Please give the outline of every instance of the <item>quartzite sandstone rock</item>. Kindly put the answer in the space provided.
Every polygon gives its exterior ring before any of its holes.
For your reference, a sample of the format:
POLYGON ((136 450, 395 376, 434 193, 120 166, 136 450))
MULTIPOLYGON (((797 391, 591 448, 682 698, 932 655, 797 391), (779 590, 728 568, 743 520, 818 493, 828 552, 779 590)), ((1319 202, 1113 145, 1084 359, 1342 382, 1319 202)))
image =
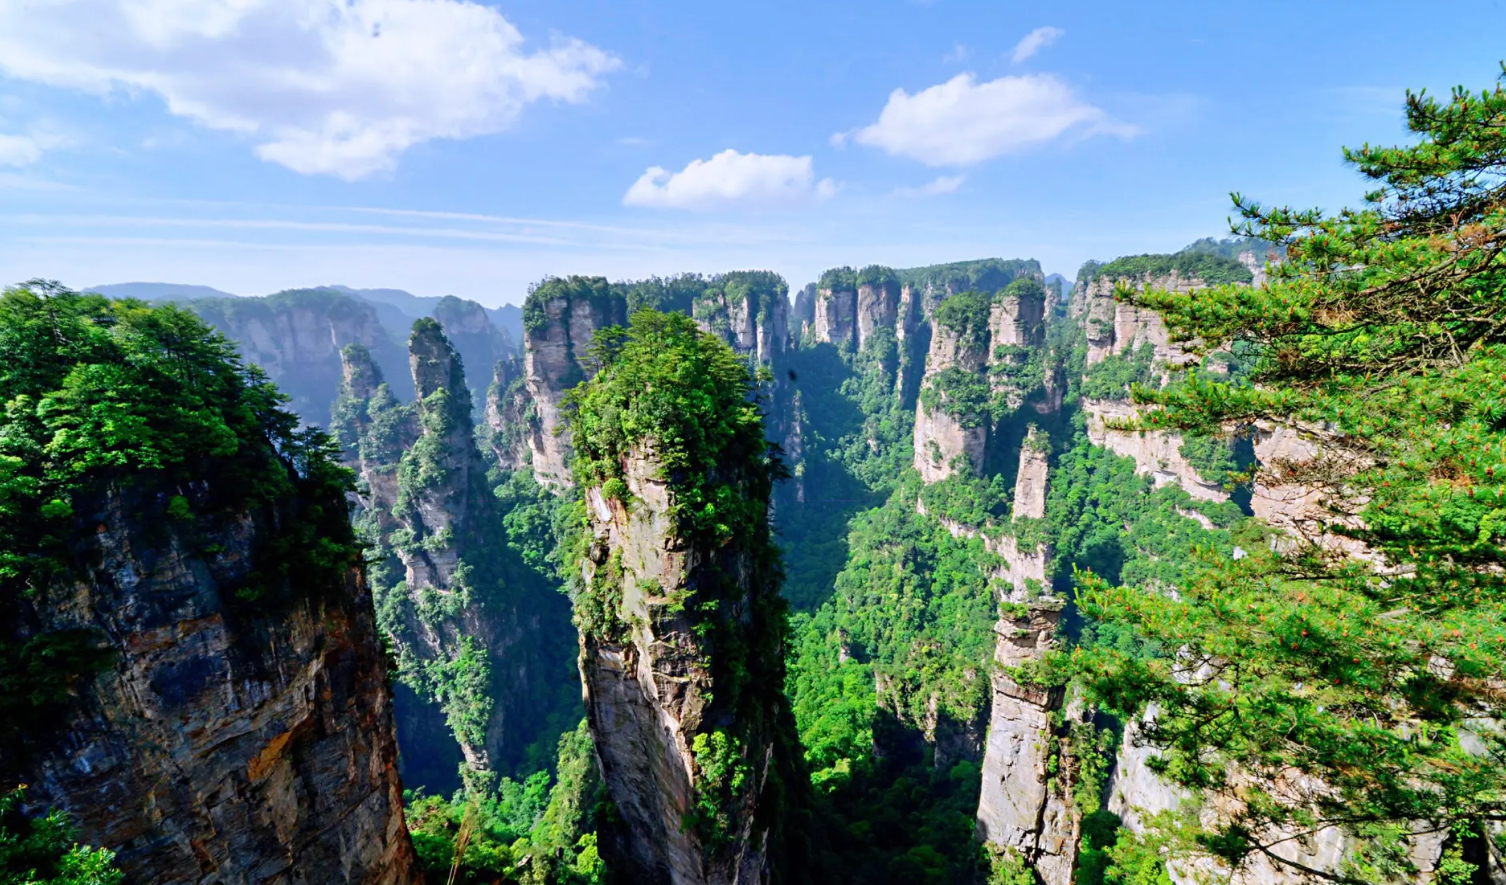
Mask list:
POLYGON ((78 512, 89 531, 72 546, 75 578, 35 601, 34 622, 45 629, 83 628, 101 631, 117 656, 108 670, 80 686, 56 723, 54 736, 38 743, 29 758, 5 760, 5 780, 30 784, 29 801, 67 811, 84 842, 116 849, 118 864, 133 885, 191 882, 249 885, 307 883, 395 885, 416 881, 414 853, 404 823, 387 671, 362 570, 355 564, 305 598, 239 601, 234 593, 259 566, 257 544, 274 526, 266 512, 221 519, 173 520, 166 515, 169 496, 185 492, 193 505, 201 505, 209 483, 196 483, 192 489, 153 491, 112 489, 78 512))

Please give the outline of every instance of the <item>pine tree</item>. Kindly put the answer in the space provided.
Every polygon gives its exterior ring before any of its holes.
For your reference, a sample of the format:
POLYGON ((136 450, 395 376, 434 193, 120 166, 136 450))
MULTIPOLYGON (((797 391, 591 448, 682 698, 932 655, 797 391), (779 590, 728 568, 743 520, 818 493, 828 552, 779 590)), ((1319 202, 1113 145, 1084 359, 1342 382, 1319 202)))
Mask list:
POLYGON ((1161 391, 1136 388, 1141 428, 1210 433, 1288 431, 1304 438, 1315 455, 1261 465, 1257 483, 1317 489, 1325 502, 1306 531, 1277 531, 1240 559, 1209 554, 1177 589, 1114 586, 1085 574, 1078 602, 1087 616, 1132 629, 1172 654, 1145 658, 1106 647, 1080 649, 1056 661, 1084 682, 1095 701, 1128 717, 1156 708, 1143 734, 1159 751, 1165 777, 1206 797, 1223 795, 1219 820, 1188 823, 1194 848, 1235 865, 1260 855, 1314 879, 1359 883, 1409 879, 1403 834, 1447 833, 1454 867, 1462 844, 1485 837, 1506 815, 1506 550, 1506 91, 1499 85, 1480 94, 1458 89, 1445 101, 1409 92, 1405 110, 1415 144, 1346 150, 1347 160, 1375 184, 1363 207, 1333 214, 1263 206, 1235 194, 1236 232, 1287 248, 1265 286, 1222 285, 1193 293, 1120 291, 1119 296, 1162 313, 1174 338, 1203 353, 1230 346, 1254 359, 1245 378, 1196 374, 1161 391), (1294 869, 1275 841, 1333 826, 1359 838, 1338 869, 1294 869))

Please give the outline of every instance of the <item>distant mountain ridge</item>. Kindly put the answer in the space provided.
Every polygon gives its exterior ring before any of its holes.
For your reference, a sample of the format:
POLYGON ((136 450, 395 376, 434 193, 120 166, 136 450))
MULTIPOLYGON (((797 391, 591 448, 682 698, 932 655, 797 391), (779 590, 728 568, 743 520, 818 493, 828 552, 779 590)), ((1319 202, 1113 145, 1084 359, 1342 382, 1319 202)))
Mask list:
POLYGON ((94 292, 112 298, 131 298, 154 302, 177 301, 191 301, 209 298, 232 297, 240 297, 234 294, 207 286, 156 282, 128 282, 87 287, 85 291, 94 292))

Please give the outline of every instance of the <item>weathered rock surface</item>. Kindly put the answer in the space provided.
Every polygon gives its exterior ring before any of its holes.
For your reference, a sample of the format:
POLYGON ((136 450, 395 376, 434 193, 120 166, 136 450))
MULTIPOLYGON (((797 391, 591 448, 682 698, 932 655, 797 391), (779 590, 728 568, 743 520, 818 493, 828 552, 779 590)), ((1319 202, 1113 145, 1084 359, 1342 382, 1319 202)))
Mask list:
POLYGON ((1191 359, 1181 348, 1170 342, 1166 326, 1158 314, 1114 299, 1116 285, 1126 283, 1139 290, 1160 289, 1177 292, 1190 292, 1206 286, 1203 280, 1174 273, 1168 275, 1142 279, 1113 279, 1101 276, 1079 286, 1081 293, 1074 293, 1075 309, 1086 312, 1088 344, 1087 364, 1091 366, 1101 361, 1110 354, 1138 349, 1143 343, 1152 345, 1157 363, 1176 366, 1191 359))
MULTIPOLYGON (((141 885, 176 883, 363 883, 393 885, 415 881, 415 860, 404 822, 387 670, 362 569, 353 565, 333 583, 296 598, 238 602, 235 592, 259 566, 257 545, 275 526, 270 513, 247 513, 226 521, 170 519, 166 513, 170 492, 112 489, 78 512, 89 532, 71 547, 75 578, 36 601, 31 622, 41 629, 85 628, 101 631, 117 655, 110 669, 78 687, 60 721, 32 725, 56 730, 27 757, 4 759, 5 781, 29 783, 29 801, 68 811, 84 842, 114 848, 127 881, 141 885)), ((211 480, 185 491, 193 503, 205 496, 211 480)))
POLYGON ((531 452, 529 446, 530 410, 531 400, 526 386, 523 358, 514 356, 495 362, 492 384, 488 388, 484 418, 486 429, 486 443, 501 470, 514 471, 530 466, 531 452))
POLYGON ((1029 361, 1032 352, 1042 347, 1045 341, 1046 304, 1044 290, 1032 290, 1027 291, 1007 290, 994 296, 990 312, 987 364, 990 370, 991 389, 997 394, 1001 394, 1010 408, 1019 408, 1027 392, 1014 374, 1029 361))
MULTIPOLYGON (((1128 723, 1110 775, 1108 809, 1120 817, 1127 831, 1144 835, 1153 816, 1167 812, 1195 814, 1205 827, 1214 828, 1228 816, 1231 800, 1221 795, 1196 800, 1185 791, 1162 778, 1148 765, 1158 752, 1144 744, 1141 734, 1145 723, 1153 720, 1157 712, 1153 704, 1138 722, 1128 723)), ((1296 868, 1256 854, 1238 869, 1232 871, 1209 860, 1168 864, 1168 872, 1175 885, 1197 885, 1209 881, 1222 881, 1237 885, 1305 885, 1315 880, 1296 868)), ((1276 855, 1331 875, 1340 873, 1349 852, 1355 847, 1352 838, 1335 826, 1308 833, 1272 830, 1263 839, 1276 855)), ((1408 855, 1417 872, 1413 882, 1433 883, 1447 832, 1426 832, 1408 838, 1408 855)), ((1296 779, 1285 786, 1294 804, 1300 804, 1302 796, 1322 787, 1310 779, 1296 779)))
MULTIPOLYGON (((933 410, 923 402, 917 402, 914 430, 914 465, 926 483, 938 482, 960 471, 975 472, 981 467, 988 439, 988 429, 985 421, 952 414, 940 407, 933 410)), ((940 324, 933 324, 928 355, 926 359, 923 385, 933 384, 950 368, 976 377, 984 370, 988 350, 987 345, 968 340, 959 331, 940 324)))
MULTIPOLYGON (((771 598, 778 589, 745 544, 735 540, 712 550, 690 544, 678 534, 670 514, 671 494, 651 450, 640 450, 626 463, 625 480, 634 504, 605 499, 598 486, 586 492, 594 540, 592 557, 584 564, 587 582, 613 582, 621 595, 608 617, 617 624, 604 635, 582 630, 580 662, 588 715, 604 780, 622 823, 603 832, 603 852, 627 882, 697 884, 767 882, 768 821, 758 815, 758 802, 776 750, 768 714, 758 723, 734 723, 724 697, 719 705, 715 697, 730 691, 713 677, 718 651, 696 626, 685 600, 699 590, 734 594, 720 598, 717 615, 753 637, 770 628, 760 597, 771 598), (708 841, 705 827, 692 825, 700 792, 718 790, 694 751, 696 739, 722 729, 743 734, 738 759, 748 768, 744 784, 728 800, 736 807, 721 841, 708 841)), ((754 648, 748 662, 752 684, 783 679, 779 650, 754 648)))
POLYGON ((400 370, 404 360, 403 350, 382 325, 373 306, 331 289, 293 290, 261 298, 208 299, 187 303, 187 307, 237 343, 245 362, 261 366, 290 400, 289 407, 307 423, 325 425, 330 419, 330 408, 341 383, 341 349, 356 343, 367 348, 375 362, 396 379, 395 390, 400 396, 411 396, 406 377, 400 370))
POLYGON ((851 289, 818 289, 814 305, 813 328, 816 342, 845 345, 853 340, 857 308, 857 292, 851 289))
POLYGON ((896 281, 883 281, 875 283, 863 283, 858 286, 856 298, 856 347, 860 352, 872 338, 876 329, 895 329, 898 316, 900 289, 896 281))
MULTIPOLYGON (((1019 684, 1005 670, 1039 659, 1055 642, 1056 628, 1064 602, 1049 595, 1047 568, 1051 552, 1043 543, 1028 549, 1008 535, 991 547, 1006 563, 998 576, 1010 587, 1003 602, 1023 608, 1001 618, 996 627, 995 660, 1002 668, 992 675, 992 697, 977 819, 980 835, 989 843, 1017 851, 1047 885, 1069 885, 1076 858, 1080 821, 1069 799, 1073 766, 1058 758, 1054 777, 1049 757, 1071 748, 1058 738, 1053 716, 1062 707, 1063 692, 1019 684)), ((1043 435, 1033 431, 1022 445, 1016 483, 1013 520, 1038 519, 1044 516, 1049 450, 1043 435)))
POLYGON ((752 357, 761 364, 768 365, 785 356, 790 344, 788 300, 784 293, 753 293, 748 296, 729 295, 725 290, 714 290, 694 305, 694 317, 702 328, 722 338, 738 353, 752 357))
POLYGON ((1091 442, 1135 461, 1137 473, 1151 477, 1157 487, 1176 483, 1196 499, 1214 501, 1228 500, 1229 493, 1219 484, 1204 480, 1180 452, 1183 440, 1179 434, 1159 431, 1125 431, 1108 427, 1109 422, 1126 420, 1136 416, 1135 407, 1130 402, 1083 399, 1081 408, 1087 417, 1087 433, 1091 442))
POLYGON ((462 361, 434 321, 420 320, 410 343, 412 373, 419 400, 411 406, 389 404, 385 413, 373 410, 382 390, 363 401, 357 395, 369 391, 373 368, 359 365, 359 351, 347 351, 347 376, 353 379, 336 411, 364 417, 364 424, 352 434, 360 439, 355 463, 366 488, 360 519, 372 521, 402 580, 376 587, 383 625, 396 651, 404 681, 416 691, 416 704, 400 703, 398 713, 404 739, 452 730, 470 774, 506 769, 529 741, 550 699, 539 675, 566 666, 568 614, 558 594, 542 592, 511 566, 500 511, 487 479, 487 466, 476 443, 462 361), (461 667, 464 661, 467 689, 434 685, 433 670, 461 667))
POLYGON ((568 438, 562 435, 561 404, 566 392, 588 376, 587 349, 596 331, 608 325, 623 325, 627 321, 625 300, 610 293, 604 279, 570 278, 564 285, 541 289, 530 296, 525 315, 525 367, 527 388, 535 410, 528 441, 536 480, 543 484, 564 487, 572 485, 568 438))

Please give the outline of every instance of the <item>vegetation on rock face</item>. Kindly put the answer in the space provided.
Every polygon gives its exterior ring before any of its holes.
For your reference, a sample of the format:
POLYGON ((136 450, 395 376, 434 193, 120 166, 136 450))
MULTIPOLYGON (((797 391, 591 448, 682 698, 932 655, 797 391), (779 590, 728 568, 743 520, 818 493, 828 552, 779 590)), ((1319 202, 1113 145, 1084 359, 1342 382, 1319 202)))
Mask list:
POLYGON ((672 494, 672 512, 678 530, 694 540, 715 544, 756 534, 765 521, 767 496, 782 468, 776 452, 764 439, 762 414, 756 398, 756 381, 744 362, 724 343, 700 331, 688 316, 640 310, 626 329, 611 327, 596 332, 590 354, 598 370, 595 378, 569 396, 576 475, 584 486, 620 481, 628 458, 648 456, 661 467, 672 494))
MULTIPOLYGON (((551 764, 554 739, 579 716, 566 603, 556 592, 554 565, 547 553, 555 502, 528 476, 502 478, 489 475, 475 442, 464 363, 434 319, 416 320, 410 346, 420 402, 400 405, 360 347, 346 348, 347 382, 334 409, 336 434, 382 495, 369 497, 355 518, 369 545, 370 577, 379 625, 396 651, 398 679, 425 700, 437 703, 455 739, 474 752, 500 746, 492 729, 498 704, 503 702, 501 751, 488 754, 489 771, 466 770, 463 777, 479 798, 490 794, 488 781, 507 773, 528 774, 551 764), (434 563, 453 556, 453 568, 446 578, 434 563), (408 586, 408 564, 417 564, 412 573, 423 585, 408 586), (508 631, 517 635, 515 641, 498 641, 508 631), (507 513, 498 498, 515 505, 507 513)), ((438 758, 453 758, 456 746, 443 753, 417 754, 405 760, 411 786, 448 787, 454 778, 438 768, 438 758)))
MULTIPOLYGON (((751 792, 759 793, 757 813, 773 854, 783 853, 784 831, 798 815, 800 787, 782 686, 785 606, 777 591, 782 574, 766 514, 774 481, 785 474, 777 447, 766 441, 755 376, 736 352, 684 315, 642 310, 633 316, 630 326, 597 330, 591 347, 595 375, 567 396, 577 481, 632 509, 645 504, 631 499, 626 478, 631 461, 647 463, 667 486, 669 529, 684 548, 698 551, 674 598, 653 605, 685 620, 703 652, 711 680, 691 747, 698 773, 695 800, 682 823, 698 832, 703 846, 714 855, 731 844, 751 792)), ((576 593, 577 622, 587 643, 624 643, 632 639, 623 620, 621 551, 615 549, 576 593)))
POLYGON ((821 276, 817 284, 818 289, 833 292, 845 291, 850 292, 855 290, 858 284, 858 272, 849 266, 827 269, 821 276))
POLYGON ((1184 279, 1197 279, 1208 285, 1248 284, 1252 279, 1252 272, 1234 259, 1210 251, 1186 251, 1167 255, 1142 255, 1122 257, 1097 267, 1089 275, 1086 266, 1079 274, 1078 283, 1100 277, 1141 281, 1163 278, 1174 273, 1184 279))
POLYGON ((1161 753, 1160 769, 1178 785, 1240 798, 1206 831, 1189 822, 1199 850, 1236 864, 1254 855, 1291 866, 1269 847, 1273 832, 1336 828, 1361 838, 1340 869, 1320 872, 1331 882, 1376 882, 1409 876, 1404 832, 1450 832, 1454 850, 1480 842, 1503 813, 1506 708, 1497 690, 1506 656, 1501 571, 1506 543, 1506 422, 1506 342, 1502 323, 1506 229, 1506 92, 1499 86, 1480 94, 1457 90, 1448 100, 1409 94, 1406 118, 1419 143, 1395 148, 1366 146, 1345 154, 1376 186, 1365 207, 1335 214, 1264 207, 1237 197, 1242 233, 1286 246, 1286 257, 1263 288, 1226 285, 1188 295, 1165 292, 1123 295, 1163 314, 1174 338, 1206 349, 1242 341, 1255 357, 1249 384, 1200 373, 1166 392, 1137 391, 1150 411, 1141 426, 1217 434, 1259 423, 1311 438, 1320 454, 1312 460, 1266 464, 1265 481, 1326 488, 1332 498, 1312 531, 1245 548, 1243 557, 1207 550, 1170 595, 1101 576, 1086 579, 1080 598, 1085 614, 1178 655, 1145 657, 1098 645, 1059 661, 1085 680, 1097 702, 1130 716, 1153 702, 1159 713, 1144 735, 1161 753))
POLYGON ((921 291, 959 292, 978 291, 991 294, 1005 288, 1017 277, 1042 274, 1039 263, 1033 259, 983 259, 912 268, 897 271, 902 285, 921 291))
POLYGON ((25 789, 21 788, 0 797, 0 883, 7 885, 121 885, 124 874, 113 867, 114 853, 108 850, 79 845, 73 838, 73 829, 65 815, 59 810, 35 817, 24 810, 25 789))
POLYGON ((578 301, 588 301, 601 308, 609 304, 615 294, 612 287, 605 278, 573 275, 565 278, 551 277, 530 288, 523 307, 524 331, 530 336, 538 334, 547 326, 548 319, 545 307, 550 301, 563 298, 573 304, 578 301))
POLYGON ((42 632, 24 611, 45 601, 50 588, 69 577, 68 545, 79 530, 79 510, 113 484, 149 482, 171 497, 166 512, 174 518, 237 518, 250 511, 298 502, 273 535, 259 539, 258 568, 243 586, 228 589, 243 603, 264 606, 338 582, 333 576, 358 562, 359 550, 339 502, 351 487, 350 473, 337 464, 335 443, 317 429, 299 430, 297 417, 281 409, 284 399, 257 368, 244 366, 227 339, 184 310, 73 292, 54 284, 37 281, 6 290, 0 298, 0 398, 6 409, 0 424, 0 621, 8 625, 0 639, 0 718, 5 735, 63 701, 71 678, 104 665, 107 660, 91 636, 75 631, 42 632))
POLYGON ((988 294, 973 289, 949 297, 936 308, 933 319, 936 324, 948 330, 957 339, 959 348, 976 355, 983 354, 988 344, 990 314, 992 301, 988 294))
POLYGON ((536 772, 521 782, 502 777, 493 793, 468 797, 461 793, 448 800, 411 790, 406 797, 406 815, 421 869, 431 881, 452 881, 461 885, 602 885, 606 873, 596 848, 594 825, 602 788, 592 755, 590 734, 584 721, 560 738, 554 777, 547 771, 536 772))
POLYGON ((1144 342, 1137 348, 1106 354, 1102 360, 1087 368, 1080 389, 1081 395, 1089 399, 1122 401, 1129 399, 1134 385, 1149 385, 1153 380, 1154 345, 1149 342, 1144 342))

